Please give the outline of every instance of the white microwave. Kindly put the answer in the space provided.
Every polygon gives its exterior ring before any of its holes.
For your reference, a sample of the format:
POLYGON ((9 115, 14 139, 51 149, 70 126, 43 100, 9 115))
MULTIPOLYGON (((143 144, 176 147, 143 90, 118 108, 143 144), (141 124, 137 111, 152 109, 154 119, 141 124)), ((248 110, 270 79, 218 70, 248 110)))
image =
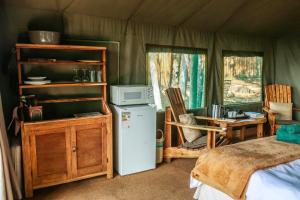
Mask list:
POLYGON ((154 104, 154 101, 153 90, 151 86, 141 85, 115 85, 110 87, 110 102, 116 105, 125 105, 146 104, 154 104))

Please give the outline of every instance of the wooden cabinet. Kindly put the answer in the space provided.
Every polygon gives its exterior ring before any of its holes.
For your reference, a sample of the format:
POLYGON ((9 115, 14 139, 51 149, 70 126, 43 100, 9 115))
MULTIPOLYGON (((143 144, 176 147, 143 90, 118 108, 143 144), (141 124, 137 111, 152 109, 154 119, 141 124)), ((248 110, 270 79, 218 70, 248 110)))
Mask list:
POLYGON ((28 123, 22 123, 22 130, 23 152, 25 181, 25 187, 26 197, 33 196, 33 189, 43 188, 49 186, 73 181, 99 175, 107 174, 107 178, 112 178, 113 174, 112 163, 112 147, 111 116, 97 116, 93 117, 84 117, 77 119, 54 120, 48 121, 28 123))
POLYGON ((71 144, 70 137, 70 131, 68 127, 57 128, 49 129, 48 130, 46 126, 39 130, 35 130, 29 133, 30 135, 30 147, 31 157, 32 173, 33 185, 40 185, 47 184, 53 182, 59 182, 67 180, 71 177, 71 163, 70 156, 71 158, 70 145, 71 144))
POLYGON ((19 95, 30 94, 38 94, 36 101, 45 108, 53 114, 52 118, 34 122, 27 121, 23 121, 21 126, 22 130, 22 148, 24 176, 25 197, 33 197, 33 190, 36 189, 106 174, 108 179, 113 177, 112 151, 112 114, 106 102, 106 47, 59 45, 16 44, 18 68, 19 95), (81 67, 91 67, 101 71, 101 81, 97 82, 76 82, 70 80, 70 76, 61 75, 57 77, 69 79, 42 85, 28 85, 23 81, 28 75, 26 72, 27 67, 41 67, 42 65, 51 66, 51 71, 55 72, 55 66, 70 65, 63 68, 66 69, 74 66, 81 67), (60 52, 68 54, 69 51, 78 51, 85 57, 89 52, 97 55, 99 59, 92 62, 79 59, 68 60, 44 59, 30 58, 30 56, 39 56, 33 53, 29 56, 25 54, 30 50, 47 51, 55 51, 57 56, 60 52), (71 111, 70 106, 67 110, 66 104, 72 104, 72 108, 75 109, 78 102, 88 102, 96 104, 97 110, 89 104, 76 107, 85 108, 90 112, 100 112, 96 115, 83 115, 86 117, 74 117, 73 115, 77 111, 71 111), (52 92, 46 94, 40 91, 54 88, 62 90, 51 97, 52 92), (77 89, 89 88, 96 87, 97 94, 89 93, 86 90, 76 93, 77 89), (57 116, 58 111, 65 113, 71 112, 71 115, 66 117, 57 116), (62 103, 64 105, 52 110, 49 104, 54 105, 62 103), (73 91, 68 93, 71 87, 73 91))
POLYGON ((98 173, 106 171, 107 158, 106 155, 107 148, 106 141, 106 134, 107 136, 106 125, 104 121, 99 123, 85 125, 81 125, 75 126, 71 128, 72 136, 71 141, 72 139, 72 156, 73 156, 72 160, 74 161, 72 166, 73 176, 79 177, 94 173, 98 173))

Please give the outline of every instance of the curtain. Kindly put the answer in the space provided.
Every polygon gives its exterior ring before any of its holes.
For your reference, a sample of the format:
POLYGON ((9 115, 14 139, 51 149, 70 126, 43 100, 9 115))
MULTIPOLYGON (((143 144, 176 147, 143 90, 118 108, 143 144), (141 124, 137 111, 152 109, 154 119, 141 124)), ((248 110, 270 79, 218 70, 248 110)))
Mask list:
POLYGON ((0 154, 1 152, 0 159, 0 198, 1 200, 5 200, 22 199, 22 195, 16 174, 15 173, 13 166, 10 149, 7 136, 3 112, 1 94, 0 92, 0 127, 0 154))

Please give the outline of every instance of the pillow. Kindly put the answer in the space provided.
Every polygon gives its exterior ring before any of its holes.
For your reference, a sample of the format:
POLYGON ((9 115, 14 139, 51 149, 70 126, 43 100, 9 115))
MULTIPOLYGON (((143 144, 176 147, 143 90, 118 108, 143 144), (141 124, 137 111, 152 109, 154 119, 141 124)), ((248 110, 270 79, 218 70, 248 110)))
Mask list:
MULTIPOLYGON (((189 142, 192 142, 198 138, 201 137, 201 132, 202 131, 189 128, 182 128, 185 139, 189 142)), ((192 113, 190 114, 185 114, 179 115, 179 119, 181 123, 188 125, 197 125, 196 120, 193 114, 192 113)))
POLYGON ((270 102, 270 110, 278 113, 278 115, 276 119, 279 120, 292 120, 292 108, 293 104, 291 103, 282 103, 270 102))

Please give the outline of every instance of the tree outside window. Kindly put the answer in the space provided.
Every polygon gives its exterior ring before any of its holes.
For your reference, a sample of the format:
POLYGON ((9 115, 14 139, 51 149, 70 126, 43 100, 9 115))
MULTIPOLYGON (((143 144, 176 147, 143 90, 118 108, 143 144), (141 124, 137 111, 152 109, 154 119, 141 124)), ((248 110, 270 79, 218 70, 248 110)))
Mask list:
POLYGON ((157 110, 162 111, 169 105, 169 103, 165 93, 165 90, 170 87, 180 87, 185 104, 187 109, 192 109, 204 107, 205 83, 206 55, 203 51, 187 49, 185 48, 181 49, 154 47, 156 48, 148 48, 147 55, 147 68, 148 84, 152 84, 154 93, 155 103, 157 107, 157 110))
POLYGON ((253 103, 257 103, 262 101, 262 71, 263 59, 262 55, 253 54, 249 53, 236 53, 232 52, 230 53, 225 53, 223 58, 224 66, 224 104, 227 105, 234 104, 253 103))

